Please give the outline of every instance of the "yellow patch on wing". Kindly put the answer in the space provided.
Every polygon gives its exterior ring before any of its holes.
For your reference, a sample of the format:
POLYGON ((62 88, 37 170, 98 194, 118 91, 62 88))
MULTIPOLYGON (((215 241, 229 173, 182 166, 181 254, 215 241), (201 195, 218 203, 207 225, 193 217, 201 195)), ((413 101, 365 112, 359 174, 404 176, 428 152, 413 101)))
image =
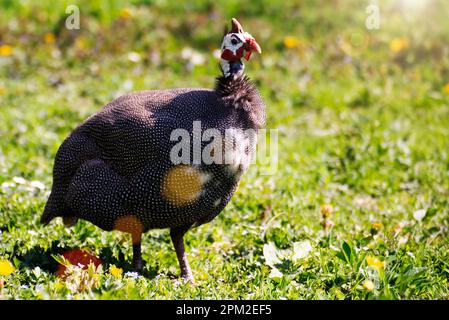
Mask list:
POLYGON ((198 170, 188 165, 179 165, 170 169, 166 174, 162 182, 161 191, 162 196, 173 205, 178 207, 186 205, 196 200, 199 196, 202 190, 203 184, 207 179, 205 179, 205 175, 198 170))
POLYGON ((140 242, 141 235, 144 229, 143 225, 136 216, 132 215, 128 215, 117 218, 116 220, 115 220, 113 229, 116 230, 129 233, 132 235, 133 243, 137 243, 140 242))

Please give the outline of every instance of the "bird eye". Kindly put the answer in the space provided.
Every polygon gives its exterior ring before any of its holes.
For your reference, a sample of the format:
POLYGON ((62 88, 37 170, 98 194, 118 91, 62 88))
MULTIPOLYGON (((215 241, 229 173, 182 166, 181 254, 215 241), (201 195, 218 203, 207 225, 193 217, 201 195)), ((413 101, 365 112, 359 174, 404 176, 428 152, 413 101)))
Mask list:
POLYGON ((239 42, 235 39, 232 39, 231 41, 232 45, 235 45, 239 42))

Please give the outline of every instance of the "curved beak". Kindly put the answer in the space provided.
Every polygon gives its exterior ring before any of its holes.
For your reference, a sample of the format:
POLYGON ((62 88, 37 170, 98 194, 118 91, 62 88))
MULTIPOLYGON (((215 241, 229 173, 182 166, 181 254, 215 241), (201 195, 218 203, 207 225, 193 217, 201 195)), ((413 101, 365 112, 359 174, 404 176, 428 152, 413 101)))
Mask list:
POLYGON ((249 60, 251 55, 253 51, 255 51, 260 54, 261 54, 262 51, 261 48, 254 38, 248 38, 246 41, 245 46, 244 48, 247 52, 244 58, 247 60, 249 60))

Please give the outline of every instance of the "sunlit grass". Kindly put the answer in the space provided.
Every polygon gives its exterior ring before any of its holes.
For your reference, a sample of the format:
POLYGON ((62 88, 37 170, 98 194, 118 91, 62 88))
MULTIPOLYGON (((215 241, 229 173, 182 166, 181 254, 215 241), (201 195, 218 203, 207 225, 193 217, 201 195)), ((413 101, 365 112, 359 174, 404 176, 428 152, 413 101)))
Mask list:
POLYGON ((365 30, 365 4, 358 1, 301 1, 275 2, 209 1, 170 2, 157 1, 107 2, 75 1, 83 12, 80 31, 70 32, 64 28, 66 1, 0 1, 0 263, 0 298, 59 299, 130 298, 134 299, 221 298, 252 299, 444 299, 449 296, 448 273, 449 107, 449 79, 447 3, 433 0, 410 18, 404 18, 408 11, 395 1, 381 1, 381 29, 365 30), (59 220, 44 228, 38 222, 50 189, 53 158, 61 142, 79 123, 118 95, 135 90, 177 87, 212 87, 219 70, 213 51, 218 45, 224 22, 235 15, 262 46, 263 54, 247 63, 246 72, 255 81, 268 107, 267 127, 279 129, 279 168, 273 176, 260 176, 257 166, 249 169, 229 206, 211 223, 190 231, 186 237, 189 259, 198 284, 195 288, 177 279, 178 266, 167 230, 152 230, 143 236, 144 278, 131 272, 131 240, 120 232, 104 232, 84 220, 68 230, 59 220), (55 275, 59 264, 55 259, 71 248, 85 248, 103 260, 103 267, 86 271, 73 267, 67 281, 55 275), (191 55, 181 54, 185 48, 202 57, 203 64, 192 66, 191 55))

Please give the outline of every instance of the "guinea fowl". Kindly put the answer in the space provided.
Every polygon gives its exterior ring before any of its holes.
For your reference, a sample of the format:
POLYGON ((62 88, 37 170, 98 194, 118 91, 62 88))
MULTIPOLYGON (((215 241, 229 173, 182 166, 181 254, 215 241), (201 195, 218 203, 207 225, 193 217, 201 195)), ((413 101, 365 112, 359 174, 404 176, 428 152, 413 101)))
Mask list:
POLYGON ((142 271, 141 244, 141 235, 148 230, 158 228, 170 228, 170 234, 180 264, 181 276, 193 282, 192 272, 186 259, 183 237, 190 228, 209 222, 223 210, 234 193, 242 174, 247 168, 254 154, 257 132, 265 123, 265 106, 257 90, 243 72, 242 57, 248 61, 253 50, 261 54, 261 49, 253 37, 244 31, 236 19, 232 19, 232 29, 225 33, 222 43, 220 64, 223 75, 217 79, 215 90, 194 88, 141 91, 119 97, 79 125, 64 141, 56 154, 53 171, 53 186, 41 219, 41 223, 48 224, 54 217, 62 217, 65 225, 74 225, 78 219, 86 220, 106 231, 117 230, 131 234, 133 246, 133 267, 138 271, 142 271))

